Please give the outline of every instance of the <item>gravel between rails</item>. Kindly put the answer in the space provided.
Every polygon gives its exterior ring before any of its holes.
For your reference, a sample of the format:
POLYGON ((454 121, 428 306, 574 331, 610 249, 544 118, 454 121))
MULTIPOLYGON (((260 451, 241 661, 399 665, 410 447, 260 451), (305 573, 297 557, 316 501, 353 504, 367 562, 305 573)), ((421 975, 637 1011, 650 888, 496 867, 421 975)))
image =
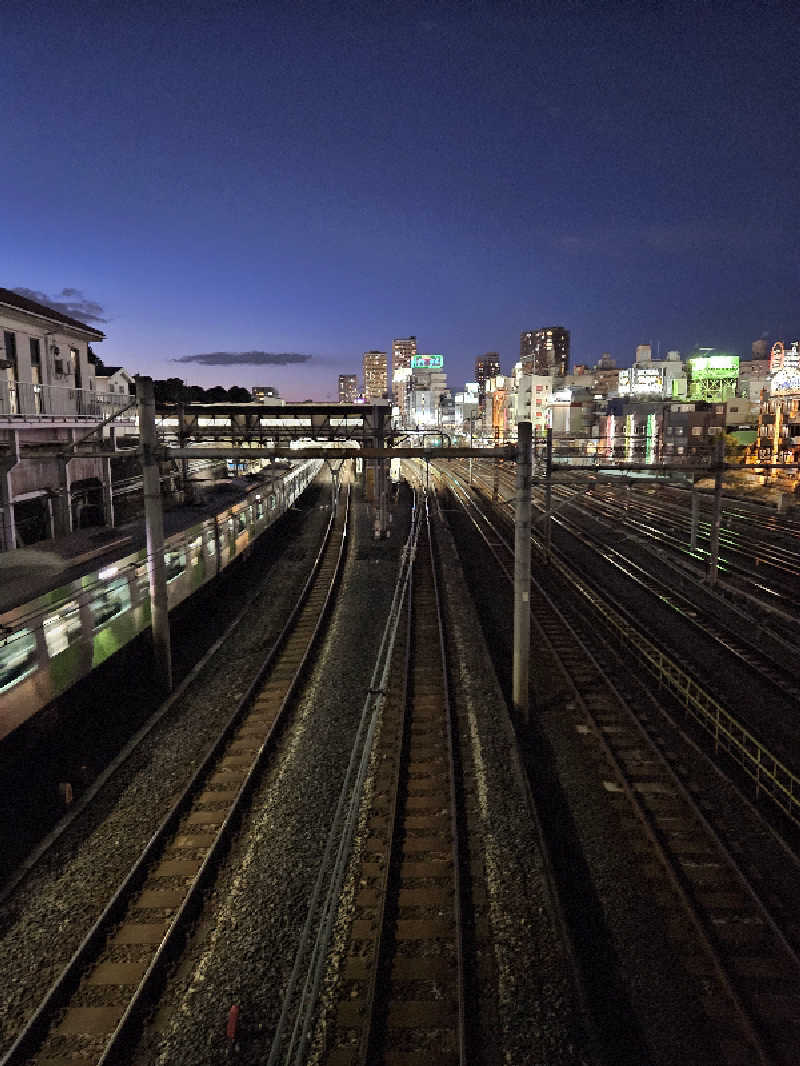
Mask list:
POLYGON ((485 869, 489 929, 486 941, 476 940, 477 953, 493 951, 496 982, 494 1011, 500 1024, 494 1040, 487 1027, 492 1024, 492 1003, 482 1005, 481 1026, 487 1061, 534 1066, 576 1066, 593 1062, 569 963, 560 939, 540 844, 523 789, 523 771, 516 755, 509 715, 450 531, 439 528, 440 557, 445 585, 448 638, 460 671, 451 678, 452 696, 459 709, 460 740, 466 772, 472 771, 478 796, 477 825, 470 825, 469 832, 473 868, 481 858, 485 869))
POLYGON ((149 736, 4 905, 0 933, 0 1054, 4 1053, 65 962, 70 957, 186 782, 257 669, 260 658, 268 651, 303 584, 330 514, 326 506, 317 508, 291 544, 288 556, 263 574, 262 589, 232 640, 224 645, 169 714, 149 736))
POLYGON ((178 967, 169 980, 157 1012, 132 1058, 136 1066, 209 1066, 234 1060, 243 1065, 265 1063, 328 833, 394 587, 402 544, 407 536, 409 493, 402 490, 389 541, 372 541, 371 513, 355 490, 351 529, 353 538, 340 591, 325 640, 302 697, 279 740, 274 759, 256 793, 202 917, 178 967), (236 1050, 229 1045, 225 1034, 228 1011, 235 1003, 241 1011, 236 1050))

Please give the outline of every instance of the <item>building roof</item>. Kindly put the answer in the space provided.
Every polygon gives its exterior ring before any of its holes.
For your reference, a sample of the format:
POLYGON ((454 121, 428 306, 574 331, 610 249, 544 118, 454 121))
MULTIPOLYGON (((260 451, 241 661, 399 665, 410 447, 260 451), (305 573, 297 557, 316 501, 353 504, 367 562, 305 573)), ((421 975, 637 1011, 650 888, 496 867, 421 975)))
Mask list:
POLYGON ((101 331, 50 307, 36 302, 5 288, 0 287, 0 306, 7 306, 34 315, 58 322, 91 335, 92 339, 100 340, 104 339, 105 334, 101 331))
POLYGON ((121 366, 104 366, 103 371, 99 375, 96 371, 96 377, 108 377, 112 376, 120 371, 124 371, 124 368, 121 366))

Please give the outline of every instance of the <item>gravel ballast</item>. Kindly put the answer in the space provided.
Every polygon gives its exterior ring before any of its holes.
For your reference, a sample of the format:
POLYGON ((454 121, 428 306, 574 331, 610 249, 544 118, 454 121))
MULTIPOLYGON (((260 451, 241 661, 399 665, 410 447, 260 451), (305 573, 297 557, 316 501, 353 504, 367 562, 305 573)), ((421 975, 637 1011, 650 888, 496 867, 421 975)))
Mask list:
POLYGON ((225 643, 176 704, 3 905, 0 940, 0 1052, 5 1051, 64 963, 72 954, 186 782, 232 710, 280 630, 285 617, 303 585, 330 514, 327 506, 316 506, 282 560, 263 574, 251 610, 230 641, 225 643))

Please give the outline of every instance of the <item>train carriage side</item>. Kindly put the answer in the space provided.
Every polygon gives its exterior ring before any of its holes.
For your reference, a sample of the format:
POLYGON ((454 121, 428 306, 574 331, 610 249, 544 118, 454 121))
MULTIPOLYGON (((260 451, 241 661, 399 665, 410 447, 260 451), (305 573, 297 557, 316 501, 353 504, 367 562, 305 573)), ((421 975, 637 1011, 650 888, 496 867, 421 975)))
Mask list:
MULTIPOLYGON (((0 615, 0 739, 58 696, 150 625, 150 594, 146 552, 143 548, 0 615)), ((313 479, 322 464, 315 459, 292 468, 270 486, 252 494, 247 499, 166 539, 164 547, 168 600, 170 610, 215 576, 238 556, 248 551, 255 539, 289 507, 313 479)))

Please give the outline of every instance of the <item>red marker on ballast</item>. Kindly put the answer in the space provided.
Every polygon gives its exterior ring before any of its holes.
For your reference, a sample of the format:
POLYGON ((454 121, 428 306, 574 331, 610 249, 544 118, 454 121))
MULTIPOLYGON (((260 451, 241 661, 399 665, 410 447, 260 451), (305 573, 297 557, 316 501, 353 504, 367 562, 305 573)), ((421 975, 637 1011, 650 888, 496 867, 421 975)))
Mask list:
POLYGON ((236 1037, 240 1010, 238 1005, 234 1004, 230 1008, 227 1021, 226 1032, 228 1040, 234 1041, 236 1037))

